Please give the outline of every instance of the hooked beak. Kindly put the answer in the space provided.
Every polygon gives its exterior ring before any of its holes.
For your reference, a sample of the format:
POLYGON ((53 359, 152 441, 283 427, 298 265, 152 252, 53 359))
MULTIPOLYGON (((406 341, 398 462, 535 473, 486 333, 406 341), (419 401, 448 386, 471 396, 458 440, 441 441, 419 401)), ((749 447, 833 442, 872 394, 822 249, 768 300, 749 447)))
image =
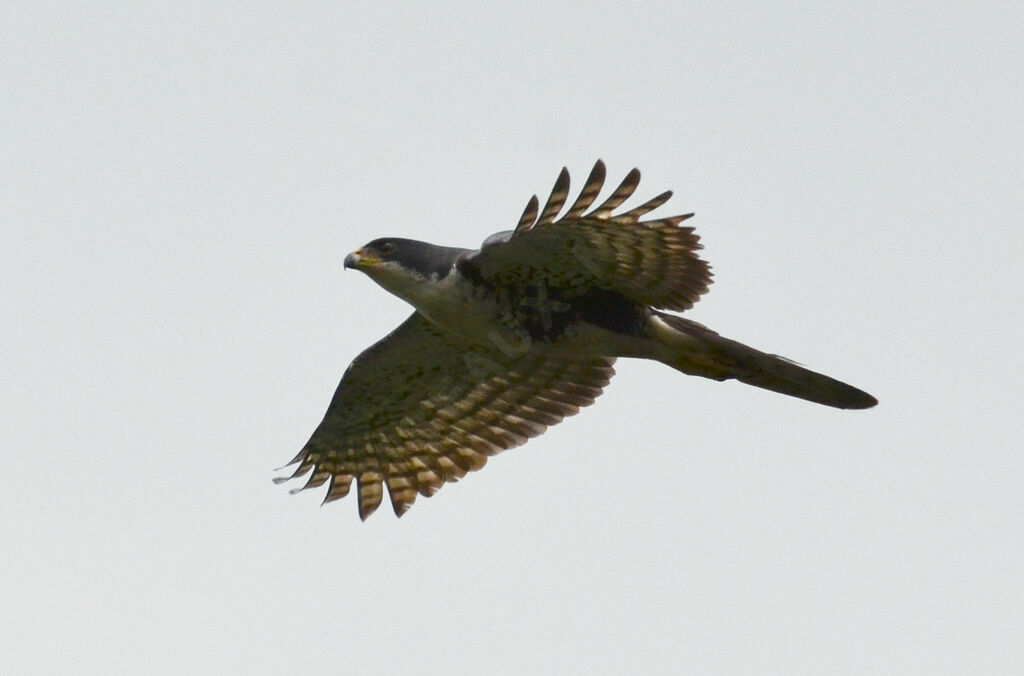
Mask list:
POLYGON ((356 269, 367 263, 372 262, 372 258, 368 257, 364 254, 362 248, 347 255, 344 260, 344 267, 356 269))

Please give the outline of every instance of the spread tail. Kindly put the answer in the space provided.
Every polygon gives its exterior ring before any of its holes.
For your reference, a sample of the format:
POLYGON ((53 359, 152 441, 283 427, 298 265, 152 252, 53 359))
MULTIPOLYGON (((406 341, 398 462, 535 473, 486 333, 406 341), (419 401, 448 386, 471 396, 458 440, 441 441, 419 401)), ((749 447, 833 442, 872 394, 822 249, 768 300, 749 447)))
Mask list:
POLYGON ((719 380, 735 379, 747 384, 828 406, 844 409, 862 409, 875 406, 878 402, 872 395, 835 379, 809 370, 781 357, 765 353, 724 337, 698 323, 657 311, 656 316, 672 329, 682 334, 681 341, 673 340, 672 343, 682 343, 682 349, 678 356, 663 361, 683 373, 719 380))

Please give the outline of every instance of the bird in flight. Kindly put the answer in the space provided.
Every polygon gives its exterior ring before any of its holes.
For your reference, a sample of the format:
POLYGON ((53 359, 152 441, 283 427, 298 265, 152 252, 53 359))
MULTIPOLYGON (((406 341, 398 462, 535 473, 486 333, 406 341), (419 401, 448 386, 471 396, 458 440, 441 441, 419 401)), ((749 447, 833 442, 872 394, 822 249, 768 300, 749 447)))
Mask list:
POLYGON ((594 402, 613 375, 616 358, 654 359, 686 374, 722 381, 730 379, 838 409, 864 409, 878 402, 865 391, 722 336, 700 324, 672 313, 690 309, 711 284, 710 266, 698 256, 699 240, 692 227, 680 225, 694 214, 643 219, 672 196, 669 190, 629 210, 618 209, 637 189, 641 173, 634 168, 605 200, 593 207, 605 182, 606 166, 598 160, 576 200, 562 213, 569 194, 569 173, 563 168, 543 209, 534 195, 514 229, 489 236, 476 251, 393 237, 376 239, 346 256, 343 266, 361 271, 386 290, 411 304, 416 310, 392 332, 355 358, 344 374, 323 419, 305 445, 287 466, 298 464, 291 476, 275 478, 278 483, 310 473, 305 485, 292 492, 328 485, 324 504, 346 496, 356 480, 359 515, 364 520, 380 506, 386 486, 395 514, 401 517, 419 495, 430 496, 442 486, 484 466, 489 456, 523 443, 594 402))

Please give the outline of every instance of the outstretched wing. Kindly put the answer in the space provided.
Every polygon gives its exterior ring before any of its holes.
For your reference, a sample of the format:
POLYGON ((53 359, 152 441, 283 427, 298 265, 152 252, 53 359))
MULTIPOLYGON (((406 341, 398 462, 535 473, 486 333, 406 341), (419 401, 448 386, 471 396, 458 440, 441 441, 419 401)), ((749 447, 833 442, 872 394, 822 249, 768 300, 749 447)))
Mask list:
POLYGON ((395 513, 401 517, 419 494, 430 496, 446 481, 454 481, 484 465, 489 455, 517 446, 593 402, 613 375, 614 358, 558 359, 533 351, 515 355, 470 345, 437 328, 416 312, 399 327, 357 357, 345 373, 321 424, 290 464, 299 463, 292 476, 275 479, 280 482, 312 472, 306 484, 298 491, 330 483, 324 503, 346 496, 354 478, 358 486, 360 518, 365 519, 380 505, 386 484, 395 513))
POLYGON ((603 162, 598 160, 579 196, 560 219, 555 220, 567 199, 569 188, 569 172, 563 168, 543 209, 539 209, 536 197, 531 199, 516 229, 509 236, 489 238, 480 251, 460 262, 462 273, 498 288, 520 288, 541 285, 558 290, 563 298, 579 295, 594 287, 616 292, 640 304, 677 311, 688 309, 706 292, 711 281, 710 266, 696 254, 702 246, 692 228, 679 225, 693 214, 641 221, 646 214, 665 203, 673 193, 665 192, 630 210, 614 215, 614 211, 632 195, 639 183, 640 173, 634 168, 611 195, 597 207, 589 209, 603 187, 606 171, 603 162))

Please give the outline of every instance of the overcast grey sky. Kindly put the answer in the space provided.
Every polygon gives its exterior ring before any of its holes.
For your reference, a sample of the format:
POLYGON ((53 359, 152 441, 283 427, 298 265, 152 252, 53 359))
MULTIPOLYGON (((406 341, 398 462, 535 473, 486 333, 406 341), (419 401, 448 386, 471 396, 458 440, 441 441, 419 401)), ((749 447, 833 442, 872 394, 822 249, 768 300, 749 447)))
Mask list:
POLYGON ((780 3, 775 7, 667 2, 491 5, 180 3, 5 3, 0 10, 0 186, 4 488, 0 668, 6 673, 483 673, 1008 673, 1024 664, 1024 454, 1021 449, 1024 26, 1020 3, 780 3), (386 507, 361 524, 353 497, 320 509, 320 495, 293 496, 270 480, 312 433, 347 363, 409 314, 404 304, 341 265, 345 253, 385 233, 468 247, 514 224, 531 193, 545 193, 564 164, 580 182, 599 156, 614 181, 635 165, 644 172, 638 198, 673 188, 672 214, 692 210, 717 282, 688 316, 751 345, 787 356, 874 393, 882 404, 869 412, 841 412, 739 385, 688 378, 658 364, 626 362, 596 405, 395 518, 386 507))

